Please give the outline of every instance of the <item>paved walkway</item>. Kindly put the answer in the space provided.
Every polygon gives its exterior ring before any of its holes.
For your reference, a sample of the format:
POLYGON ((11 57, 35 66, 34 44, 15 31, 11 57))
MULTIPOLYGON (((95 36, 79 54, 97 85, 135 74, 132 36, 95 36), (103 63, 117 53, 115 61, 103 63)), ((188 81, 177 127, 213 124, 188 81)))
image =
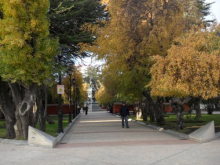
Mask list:
POLYGON ((125 165, 186 165, 220 165, 220 140, 219 138, 211 142, 201 144, 188 140, 184 140, 169 134, 151 129, 134 122, 129 122, 130 128, 128 129, 121 127, 121 120, 105 111, 101 111, 93 112, 90 108, 88 115, 81 113, 81 115, 77 121, 62 140, 60 144, 54 149, 30 146, 16 146, 5 144, 0 144, 0 164, 33 165, 37 164, 46 165, 125 165))

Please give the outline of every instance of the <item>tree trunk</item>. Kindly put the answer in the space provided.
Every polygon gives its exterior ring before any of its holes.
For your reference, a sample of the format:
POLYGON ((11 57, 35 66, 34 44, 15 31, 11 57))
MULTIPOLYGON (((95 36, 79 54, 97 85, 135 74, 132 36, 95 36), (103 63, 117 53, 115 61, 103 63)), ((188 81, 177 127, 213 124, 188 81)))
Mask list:
POLYGON ((208 114, 212 114, 214 110, 214 104, 209 103, 207 106, 207 112, 208 114))
POLYGON ((43 104, 43 99, 39 99, 38 106, 38 111, 39 119, 38 117, 39 121, 40 130, 44 132, 46 131, 46 125, 45 110, 45 106, 43 104))
POLYGON ((201 112, 200 105, 201 99, 200 98, 196 98, 195 101, 194 105, 196 112, 196 118, 200 118, 201 116, 201 112))
POLYGON ((165 123, 164 117, 163 116, 163 112, 161 108, 160 107, 161 105, 159 97, 157 102, 156 102, 147 91, 145 91, 141 94, 143 94, 149 102, 150 104, 150 121, 155 121, 154 114, 155 112, 157 124, 160 125, 164 125, 165 123))
POLYGON ((16 121, 15 116, 15 106, 13 102, 12 97, 10 93, 10 89, 7 82, 2 81, 1 77, 0 80, 0 103, 1 107, 0 108, 5 117, 6 127, 6 138, 11 139, 15 138, 15 134, 14 125, 16 121))
POLYGON ((163 103, 157 102, 158 103, 154 104, 154 109, 156 113, 155 112, 156 116, 156 120, 158 125, 165 125, 165 120, 163 114, 163 109, 161 104, 163 103))
POLYGON ((33 126, 34 124, 33 106, 35 102, 37 94, 37 84, 32 84, 31 86, 27 87, 19 86, 19 85, 15 83, 16 84, 9 83, 10 89, 11 87, 12 94, 16 107, 16 122, 15 126, 16 130, 16 139, 23 139, 27 140, 28 138, 28 125, 33 126))
POLYGON ((177 116, 177 125, 179 129, 183 129, 185 127, 183 114, 184 110, 184 108, 182 104, 180 103, 172 103, 173 110, 176 114, 177 116))
POLYGON ((188 98, 186 98, 183 100, 182 100, 178 98, 174 98, 173 97, 172 102, 171 104, 177 116, 177 124, 180 129, 183 129, 185 127, 184 122, 183 111, 184 113, 184 104, 188 103, 191 99, 189 96, 188 98))
POLYGON ((149 103, 149 110, 150 118, 150 122, 155 122, 154 108, 152 104, 153 103, 149 103))
POLYGON ((143 105, 142 110, 143 121, 147 121, 147 112, 148 102, 147 104, 145 99, 144 103, 144 107, 143 105))

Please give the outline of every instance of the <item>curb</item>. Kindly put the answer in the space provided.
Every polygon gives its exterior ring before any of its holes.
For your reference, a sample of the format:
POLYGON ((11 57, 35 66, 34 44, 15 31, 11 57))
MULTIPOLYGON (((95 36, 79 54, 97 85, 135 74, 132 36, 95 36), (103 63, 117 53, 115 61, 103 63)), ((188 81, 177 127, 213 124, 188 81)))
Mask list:
POLYGON ((190 140, 189 135, 182 133, 177 132, 167 129, 169 130, 164 130, 165 132, 179 137, 189 140, 189 138, 190 140))
MULTIPOLYGON (((28 140, 20 140, 10 139, 6 139, 0 138, 0 143, 5 144, 9 144, 16 145, 20 146, 29 145, 28 142, 28 140)), ((57 136, 55 140, 56 142, 54 146, 55 148, 56 146, 62 139, 66 134, 68 131, 76 121, 80 115, 81 114, 77 115, 77 117, 72 120, 72 123, 71 123, 65 128, 63 133, 61 133, 57 136)), ((35 145, 31 144, 31 146, 35 146, 39 147, 39 145, 35 145)))
MULTIPOLYGON (((135 120, 131 120, 129 121, 135 122, 139 124, 144 125, 150 128, 160 131, 162 131, 169 134, 179 137, 185 139, 189 139, 189 135, 182 133, 177 132, 167 129, 169 130, 166 130, 162 127, 154 126, 156 125, 146 124, 146 123, 135 120)), ((220 136, 220 132, 219 135, 217 136, 220 136)))
POLYGON ((58 135, 55 140, 55 143, 53 147, 54 149, 56 147, 66 134, 70 128, 71 128, 78 118, 80 115, 81 117, 81 112, 80 114, 76 116, 77 117, 73 119, 72 122, 73 123, 71 123, 65 128, 63 133, 58 134, 58 135))

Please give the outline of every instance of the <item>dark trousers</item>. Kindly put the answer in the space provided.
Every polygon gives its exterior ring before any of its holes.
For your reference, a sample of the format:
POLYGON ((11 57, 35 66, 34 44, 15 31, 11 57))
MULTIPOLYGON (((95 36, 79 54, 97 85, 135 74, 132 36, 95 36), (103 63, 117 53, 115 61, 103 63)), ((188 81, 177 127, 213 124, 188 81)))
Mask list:
POLYGON ((85 110, 85 114, 87 115, 88 111, 89 110, 85 110))
POLYGON ((128 122, 128 116, 121 116, 122 120, 122 127, 124 127, 124 120, 127 128, 129 127, 128 122))

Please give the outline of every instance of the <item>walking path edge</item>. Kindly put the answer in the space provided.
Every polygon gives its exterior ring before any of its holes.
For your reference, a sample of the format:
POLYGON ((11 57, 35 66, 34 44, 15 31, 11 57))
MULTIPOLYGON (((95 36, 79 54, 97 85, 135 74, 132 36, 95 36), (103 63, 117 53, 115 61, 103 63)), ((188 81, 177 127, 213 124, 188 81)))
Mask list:
MULTIPOLYGON (((55 142, 56 140, 54 147, 53 147, 54 149, 57 145, 62 139, 66 134, 68 131, 73 125, 76 121, 80 115, 80 114, 76 116, 77 117, 73 119, 72 122, 73 123, 71 123, 65 128, 63 133, 59 133, 57 137, 55 138, 55 142)), ((0 138, 0 143, 6 144, 19 145, 19 146, 23 145, 30 145, 30 144, 28 144, 28 140, 20 140, 10 139, 6 139, 0 138)), ((31 144, 31 145, 31 146, 35 146, 35 145, 31 144)), ((36 147, 37 146, 38 146, 37 144, 36 147)))

